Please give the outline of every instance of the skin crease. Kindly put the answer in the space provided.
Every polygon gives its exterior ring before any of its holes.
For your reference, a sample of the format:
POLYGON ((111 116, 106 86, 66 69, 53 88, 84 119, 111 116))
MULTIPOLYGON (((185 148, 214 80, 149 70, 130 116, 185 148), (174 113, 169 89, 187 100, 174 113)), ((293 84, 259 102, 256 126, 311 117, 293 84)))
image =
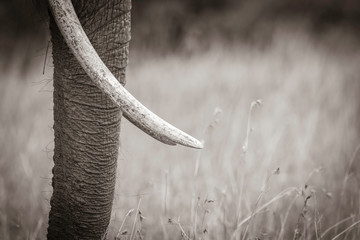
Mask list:
MULTIPOLYGON (((53 178, 52 182, 53 190, 53 195, 50 202, 51 208, 49 216, 48 239, 101 239, 105 237, 107 228, 109 224, 114 193, 117 160, 120 143, 119 139, 121 112, 120 108, 112 102, 110 98, 103 93, 94 85, 72 54, 63 39, 52 17, 50 17, 50 26, 53 50, 54 74, 54 128, 55 140, 53 178)), ((101 58, 117 79, 123 84, 125 83, 125 69, 127 64, 130 30, 125 32, 123 26, 130 23, 130 0, 91 0, 87 1, 73 1, 74 7, 81 23, 91 42, 101 58)))

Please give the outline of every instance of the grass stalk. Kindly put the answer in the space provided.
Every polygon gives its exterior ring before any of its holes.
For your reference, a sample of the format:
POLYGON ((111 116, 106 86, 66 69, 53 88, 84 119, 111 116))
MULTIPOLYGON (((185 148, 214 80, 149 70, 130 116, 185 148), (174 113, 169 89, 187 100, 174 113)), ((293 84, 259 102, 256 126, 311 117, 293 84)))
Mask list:
POLYGON ((132 240, 134 235, 135 228, 137 219, 139 212, 139 210, 141 202, 141 198, 140 196, 139 200, 135 216, 134 221, 132 228, 131 234, 130 236, 130 240, 132 240))

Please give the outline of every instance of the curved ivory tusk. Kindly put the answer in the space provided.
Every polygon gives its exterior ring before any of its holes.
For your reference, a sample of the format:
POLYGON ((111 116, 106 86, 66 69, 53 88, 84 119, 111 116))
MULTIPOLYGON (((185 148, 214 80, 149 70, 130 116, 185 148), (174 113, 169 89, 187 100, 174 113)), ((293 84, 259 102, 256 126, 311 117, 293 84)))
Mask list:
POLYGON ((85 71, 98 87, 104 92, 111 97, 114 102, 120 106, 125 117, 136 126, 154 138, 164 143, 172 145, 180 144, 186 146, 194 148, 203 148, 203 144, 198 140, 176 128, 153 113, 132 96, 119 82, 105 65, 100 58, 87 37, 81 25, 70 0, 49 0, 53 16, 67 44, 85 71))

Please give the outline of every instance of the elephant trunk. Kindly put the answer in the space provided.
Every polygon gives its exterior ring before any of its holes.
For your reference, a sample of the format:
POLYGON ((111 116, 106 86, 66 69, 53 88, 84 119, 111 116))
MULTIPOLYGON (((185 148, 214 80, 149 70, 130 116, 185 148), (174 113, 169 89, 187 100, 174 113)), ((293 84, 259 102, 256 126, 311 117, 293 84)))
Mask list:
MULTIPOLYGON (((110 220, 114 191, 119 143, 121 109, 110 97, 96 86, 80 65, 70 50, 60 32, 53 18, 51 16, 50 25, 53 50, 54 72, 54 124, 55 142, 53 176, 52 184, 54 191, 50 202, 51 208, 49 218, 48 239, 100 239, 104 237, 110 220)), ((82 1, 73 1, 75 10, 86 34, 100 57, 116 78, 123 84, 125 83, 125 70, 128 59, 128 51, 130 31, 130 0, 82 1)))

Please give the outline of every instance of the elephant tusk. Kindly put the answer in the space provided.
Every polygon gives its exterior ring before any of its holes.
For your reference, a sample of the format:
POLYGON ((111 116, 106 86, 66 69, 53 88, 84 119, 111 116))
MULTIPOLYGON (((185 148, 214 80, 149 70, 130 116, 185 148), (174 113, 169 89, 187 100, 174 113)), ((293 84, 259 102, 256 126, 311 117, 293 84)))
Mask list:
POLYGON ((51 10, 55 20, 67 44, 85 71, 96 85, 114 101, 122 110, 125 117, 136 126, 154 138, 164 143, 172 145, 180 144, 185 146, 199 149, 203 148, 203 143, 173 126, 162 119, 153 113, 143 105, 124 88, 105 65, 102 61, 93 47, 83 29, 72 5, 71 0, 49 0, 51 10))

